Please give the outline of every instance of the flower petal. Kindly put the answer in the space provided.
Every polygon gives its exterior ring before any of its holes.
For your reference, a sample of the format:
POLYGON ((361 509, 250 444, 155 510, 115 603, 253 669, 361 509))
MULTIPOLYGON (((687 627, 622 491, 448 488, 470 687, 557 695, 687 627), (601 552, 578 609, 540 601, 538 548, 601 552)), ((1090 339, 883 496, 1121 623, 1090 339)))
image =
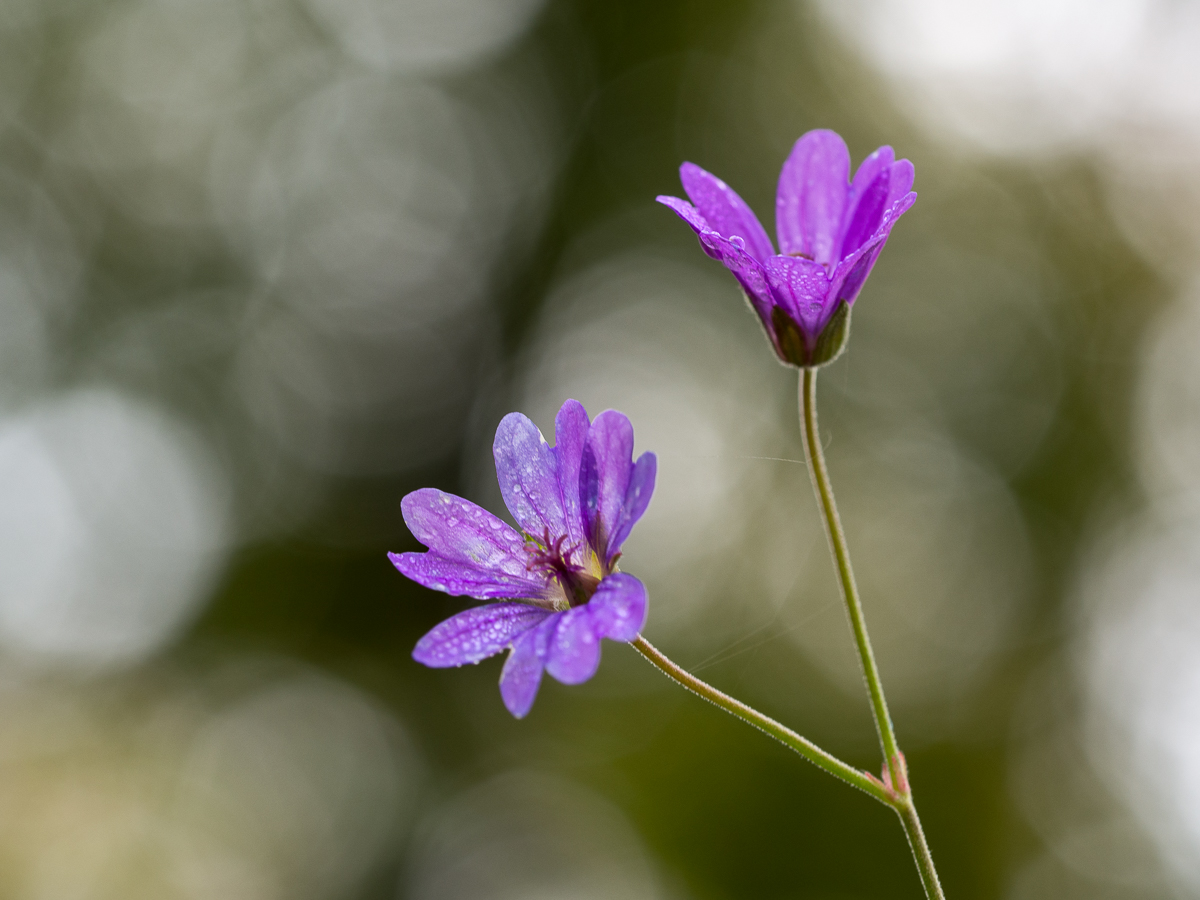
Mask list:
POLYGON ((634 440, 632 425, 626 416, 616 410, 607 410, 596 417, 589 430, 588 443, 583 456, 581 480, 584 486, 584 515, 590 544, 602 559, 608 559, 608 548, 619 524, 632 470, 632 455, 634 440))
POLYGON ((833 274, 830 296, 837 299, 844 299, 853 304, 899 217, 914 204, 917 194, 910 191, 896 201, 884 212, 876 232, 856 250, 839 263, 833 274))
POLYGON ((466 610, 438 624, 419 640, 413 651, 413 658, 427 666, 438 668, 476 663, 500 652, 511 644, 516 637, 538 626, 549 616, 555 615, 548 610, 522 603, 497 603, 466 610))
POLYGON ((500 692, 505 706, 514 717, 523 718, 531 709, 540 685, 548 642, 546 632, 555 628, 562 613, 552 613, 538 627, 527 630, 515 640, 500 677, 500 692))
POLYGON ((644 626, 648 609, 648 599, 645 587, 637 578, 625 573, 615 573, 602 581, 586 608, 591 612, 595 636, 626 642, 634 640, 644 626))
POLYGON ((849 187, 849 154, 843 139, 831 130, 815 130, 807 133, 798 140, 782 169, 777 189, 776 208, 776 223, 781 255, 799 255, 823 265, 831 263, 838 246, 849 187))
POLYGON ((764 267, 775 301, 802 330, 809 340, 814 340, 832 312, 833 305, 830 301, 830 283, 824 267, 815 262, 795 257, 776 256, 769 259, 764 267))
POLYGON ((594 675, 600 663, 600 637, 596 634, 593 619, 588 605, 573 608, 561 614, 556 628, 548 643, 545 669, 552 677, 565 684, 578 684, 586 681, 594 675))
POLYGON ((758 218, 740 196, 720 179, 693 163, 685 162, 680 169, 681 181, 688 196, 712 229, 726 239, 740 237, 746 251, 757 260, 761 261, 774 254, 773 245, 758 218))
POLYGON ((707 232, 713 232, 714 230, 707 221, 692 204, 680 198, 667 195, 657 195, 656 201, 670 208, 692 228, 698 235, 707 232))
POLYGON ((851 184, 843 217, 840 246, 834 257, 839 261, 857 249, 874 231, 885 207, 889 183, 888 170, 894 162, 894 150, 886 145, 879 148, 863 160, 855 173, 851 184))
POLYGON ((470 501, 432 488, 424 488, 406 495, 401 503, 403 517, 412 534, 431 551, 427 554, 411 553, 389 555, 392 561, 405 575, 432 589, 484 599, 515 597, 541 598, 545 593, 545 579, 528 571, 528 558, 523 537, 508 524, 470 501))
POLYGON ((555 455, 534 423, 522 414, 514 412, 505 416, 498 425, 493 448, 498 480, 505 504, 522 529, 534 538, 541 538, 547 529, 552 539, 568 533, 555 455))
POLYGON ((839 257, 849 256, 875 234, 881 223, 884 213, 899 199, 910 191, 914 174, 912 164, 907 160, 891 162, 891 147, 885 147, 880 149, 863 163, 855 179, 846 213, 846 223, 839 257), (872 179, 867 182, 871 168, 877 169, 872 179), (887 165, 878 165, 886 159, 887 165))
POLYGON ((760 262, 743 248, 718 234, 691 204, 678 198, 666 196, 658 196, 657 201, 671 208, 696 232, 703 250, 710 257, 723 263, 737 279, 752 307, 759 316, 769 334, 773 334, 771 323, 772 300, 760 262))
POLYGON ((547 599, 557 594, 546 578, 530 572, 515 576, 500 571, 446 558, 438 553, 431 551, 426 553, 388 553, 389 559, 402 574, 425 587, 455 596, 467 596, 482 600, 511 599, 547 599))
MULTIPOLYGON (((580 475, 583 454, 590 425, 590 421, 584 407, 577 400, 567 400, 556 415, 556 443, 553 451, 555 456, 569 543, 583 548, 587 539, 587 533, 582 514, 581 484, 580 475)), ((583 564, 583 560, 576 559, 576 564, 583 564)))
POLYGON ((641 518, 649 504, 654 489, 656 477, 656 457, 653 453, 647 452, 641 455, 633 466, 622 507, 608 545, 608 563, 619 552, 624 541, 628 536, 636 522, 641 518))

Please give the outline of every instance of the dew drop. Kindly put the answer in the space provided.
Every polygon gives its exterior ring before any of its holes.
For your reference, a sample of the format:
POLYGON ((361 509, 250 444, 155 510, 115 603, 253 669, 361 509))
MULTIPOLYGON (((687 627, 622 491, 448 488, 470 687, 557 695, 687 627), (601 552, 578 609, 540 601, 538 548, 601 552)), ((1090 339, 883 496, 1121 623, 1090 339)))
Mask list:
POLYGON ((730 243, 740 250, 745 250, 745 240, 740 236, 734 235, 729 238, 730 243))

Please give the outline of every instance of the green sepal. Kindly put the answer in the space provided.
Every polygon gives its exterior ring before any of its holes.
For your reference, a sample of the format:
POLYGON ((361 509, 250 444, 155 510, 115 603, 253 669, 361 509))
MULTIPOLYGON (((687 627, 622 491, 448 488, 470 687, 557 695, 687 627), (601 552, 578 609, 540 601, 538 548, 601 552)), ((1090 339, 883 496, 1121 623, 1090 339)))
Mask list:
POLYGON ((851 305, 844 300, 839 300, 835 312, 818 337, 808 366, 813 368, 823 366, 833 362, 844 351, 850 335, 851 305))
POLYGON ((840 300, 834 314, 818 336, 812 349, 808 346, 798 325, 779 307, 772 308, 772 326, 779 355, 784 362, 803 368, 817 368, 831 363, 842 353, 849 339, 851 306, 844 300, 840 300))
POLYGON ((778 306, 772 308, 771 317, 777 351, 783 361, 799 367, 804 367, 808 365, 807 361, 808 353, 803 336, 795 322, 778 306))

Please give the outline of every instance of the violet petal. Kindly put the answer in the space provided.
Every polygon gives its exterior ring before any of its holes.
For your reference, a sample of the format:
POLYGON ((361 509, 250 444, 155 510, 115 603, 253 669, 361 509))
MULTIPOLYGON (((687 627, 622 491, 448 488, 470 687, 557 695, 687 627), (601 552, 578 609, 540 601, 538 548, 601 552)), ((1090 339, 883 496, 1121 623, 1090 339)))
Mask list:
POLYGON ((620 513, 607 547, 608 558, 606 562, 611 563, 612 558, 617 554, 636 523, 642 516, 649 504, 654 489, 656 477, 656 456, 649 451, 641 455, 633 466, 620 513))
POLYGON ((482 600, 511 599, 546 599, 557 593, 547 579, 535 573, 525 572, 520 575, 510 575, 496 569, 445 558, 440 553, 430 552, 388 553, 389 559, 402 574, 425 587, 455 596, 466 596, 482 600))
POLYGON ((589 542, 601 558, 607 558, 607 549, 619 522, 631 474, 634 438, 632 426, 627 417, 616 410, 607 410, 596 417, 591 426, 583 459, 581 479, 583 490, 585 524, 588 529, 589 542))
POLYGON ((668 207, 687 223, 697 235, 715 231, 697 209, 690 203, 680 198, 668 195, 660 195, 655 198, 657 202, 668 207))
POLYGON ((803 330, 810 339, 815 339, 825 321, 832 312, 833 304, 829 302, 830 283, 824 268, 816 262, 794 257, 775 256, 768 261, 764 268, 776 302, 803 330))
POLYGON ((523 718, 531 709, 539 688, 544 666, 544 640, 538 640, 547 623, 555 623, 561 612, 550 615, 540 626, 527 630, 516 639, 502 670, 499 685, 503 702, 511 714, 518 719, 523 718))
POLYGON ((744 201, 725 182, 693 163, 685 162, 680 169, 681 181, 688 196, 712 229, 726 239, 740 237, 747 252, 761 262, 774 254, 773 245, 758 218, 744 201))
POLYGON ((851 304, 855 300, 898 219, 914 204, 917 194, 910 191, 895 202, 884 212, 879 225, 874 234, 857 249, 840 262, 833 274, 831 296, 837 299, 844 299, 851 304))
POLYGON ((522 603, 496 603, 469 609, 441 622, 420 639, 413 651, 413 658, 427 666, 438 668, 475 663, 498 653, 510 645, 517 636, 541 624, 547 616, 554 615, 550 611, 522 603))
POLYGON ((625 573, 615 573, 602 581, 586 608, 591 612, 595 636, 626 642, 634 640, 644 626, 648 608, 647 593, 644 586, 637 578, 625 573))
POLYGON ((728 240, 709 227, 707 222, 692 205, 678 198, 667 196, 658 196, 657 201, 670 208, 691 227, 696 234, 706 255, 723 263, 736 278, 746 295, 749 302, 764 324, 769 334, 772 333, 771 318, 772 301, 761 264, 744 248, 728 240))
MULTIPOLYGON (((843 258, 850 255, 875 234, 883 223, 884 214, 910 192, 914 175, 912 164, 906 159, 887 166, 869 185, 864 186, 859 196, 852 196, 851 204, 855 211, 847 210, 847 225, 840 254, 843 258)), ((890 221, 894 224, 895 214, 890 221)))
POLYGON ((600 662, 600 639, 596 632, 589 605, 573 608, 561 614, 553 634, 549 639, 545 667, 550 676, 565 684, 579 684, 591 678, 597 670, 600 662))
POLYGON ((504 416, 497 429, 493 449, 499 485, 506 505, 520 527, 533 537, 540 539, 547 528, 551 537, 567 534, 566 520, 554 453, 532 421, 522 414, 514 412, 504 416))
POLYGON ((883 146, 863 160, 855 174, 850 188, 844 213, 840 245, 835 254, 835 259, 840 260, 854 251, 873 234, 888 203, 890 176, 889 170, 894 162, 894 152, 890 146, 883 146))
POLYGON ((401 508, 405 523, 416 538, 430 549, 430 554, 398 554, 392 560, 401 571, 429 587, 454 593, 464 593, 484 599, 502 597, 541 597, 544 592, 544 579, 527 571, 528 557, 523 536, 502 520, 470 501, 433 488, 423 488, 403 497, 401 508), (492 583, 512 593, 462 591, 436 585, 425 578, 441 580, 434 572, 434 561, 430 559, 419 565, 408 561, 412 557, 424 557, 433 555, 460 567, 446 566, 445 578, 457 577, 483 585, 472 572, 492 573, 492 583), (411 576, 404 566, 413 565, 411 576))
MULTIPOLYGON (((889 193, 886 206, 890 208, 909 194, 913 193, 913 199, 904 207, 905 211, 915 201, 915 193, 911 192, 915 177, 915 170, 913 164, 907 159, 901 159, 891 166, 889 172, 889 193)), ((894 223, 895 215, 892 220, 894 223)))
MULTIPOLYGON (((581 502, 580 473, 584 449, 586 445, 590 422, 584 406, 575 400, 567 400, 556 415, 556 443, 553 451, 555 456, 569 543, 581 548, 586 544, 587 532, 584 522, 581 502)), ((583 564, 583 560, 577 559, 576 564, 583 564)))
POLYGON ((843 139, 832 130, 809 131, 798 140, 782 169, 777 189, 776 208, 777 233, 781 254, 802 256, 823 265, 830 264, 838 247, 849 186, 849 154, 843 139))

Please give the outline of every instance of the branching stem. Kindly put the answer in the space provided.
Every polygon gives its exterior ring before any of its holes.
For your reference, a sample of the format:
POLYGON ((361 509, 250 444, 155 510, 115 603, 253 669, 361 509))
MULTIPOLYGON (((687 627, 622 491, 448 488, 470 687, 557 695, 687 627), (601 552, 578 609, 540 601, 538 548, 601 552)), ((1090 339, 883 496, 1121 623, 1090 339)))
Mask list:
POLYGON ((767 716, 711 686, 673 662, 640 635, 631 643, 644 657, 674 681, 706 700, 766 733, 814 764, 898 811, 899 796, 880 781, 840 760, 800 735, 767 716))

